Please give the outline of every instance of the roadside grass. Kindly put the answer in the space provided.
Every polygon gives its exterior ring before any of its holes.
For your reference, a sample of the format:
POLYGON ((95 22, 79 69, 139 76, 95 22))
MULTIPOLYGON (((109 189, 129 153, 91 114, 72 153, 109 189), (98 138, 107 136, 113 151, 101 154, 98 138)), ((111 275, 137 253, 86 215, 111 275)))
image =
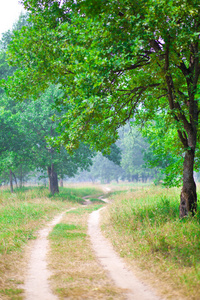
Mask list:
POLYGON ((83 186, 78 185, 80 186, 76 186, 66 187, 60 188, 60 190, 59 194, 54 195, 54 198, 57 199, 65 201, 66 201, 67 198, 67 201, 76 202, 82 204, 84 203, 83 197, 89 196, 90 197, 100 197, 98 196, 102 195, 102 189, 98 186, 91 186, 93 187, 86 185, 87 186, 81 185, 83 186))
POLYGON ((137 269, 139 276, 148 278, 151 284, 161 291, 168 299, 191 299, 200 300, 200 209, 198 208, 197 216, 179 219, 179 196, 180 190, 176 189, 167 189, 159 187, 140 188, 133 191, 128 190, 121 193, 114 193, 111 199, 114 198, 113 202, 107 206, 107 213, 102 222, 102 228, 106 236, 111 238, 114 246, 121 256, 127 259, 128 263, 137 269), (140 274, 138 267, 145 271, 140 274))
POLYGON ((24 291, 18 285, 23 283, 25 267, 24 261, 24 247, 28 241, 36 238, 37 234, 37 230, 43 226, 48 221, 59 212, 72 207, 79 207, 80 199, 88 193, 92 193, 96 197, 101 193, 99 188, 95 193, 95 188, 81 187, 78 191, 74 188, 62 188, 61 193, 53 196, 50 195, 48 189, 43 187, 26 187, 21 189, 15 189, 12 195, 9 190, 3 189, 0 190, 0 299, 5 300, 19 300, 24 298, 22 291, 24 291))
POLYGON ((51 278, 51 286, 53 287, 54 293, 58 295, 60 299, 107 299, 125 299, 121 289, 115 287, 112 282, 108 277, 106 273, 97 261, 92 249, 90 240, 87 234, 87 222, 89 214, 93 211, 98 209, 103 206, 99 204, 92 204, 89 206, 84 206, 67 212, 62 220, 62 223, 56 225, 51 233, 49 237, 51 245, 51 250, 49 254, 49 265, 54 274, 51 278))
POLYGON ((95 203, 100 203, 104 204, 105 202, 103 200, 96 198, 90 198, 90 200, 89 198, 90 202, 95 203))

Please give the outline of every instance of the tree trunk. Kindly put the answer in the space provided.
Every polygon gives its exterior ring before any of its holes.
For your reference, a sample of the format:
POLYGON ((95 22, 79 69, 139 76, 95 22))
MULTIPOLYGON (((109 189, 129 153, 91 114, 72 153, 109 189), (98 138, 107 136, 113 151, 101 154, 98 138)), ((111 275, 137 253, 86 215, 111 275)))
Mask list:
POLYGON ((22 188, 23 182, 23 177, 22 168, 22 164, 20 167, 20 188, 22 188))
POLYGON ((63 178, 60 178, 60 187, 63 187, 63 178))
POLYGON ((10 190, 12 194, 13 192, 13 181, 12 174, 12 170, 9 171, 10 183, 10 190))
POLYGON ((55 193, 59 193, 58 181, 57 174, 54 169, 54 164, 51 164, 51 166, 48 166, 48 170, 49 184, 49 190, 52 194, 53 196, 55 193))
POLYGON ((186 216, 191 212, 193 216, 196 211, 197 207, 197 201, 196 186, 193 175, 194 156, 194 151, 192 150, 188 150, 185 155, 184 161, 183 178, 183 185, 180 198, 180 217, 182 218, 186 216))
POLYGON ((16 186, 18 189, 17 179, 14 173, 12 171, 12 174, 14 178, 16 186))

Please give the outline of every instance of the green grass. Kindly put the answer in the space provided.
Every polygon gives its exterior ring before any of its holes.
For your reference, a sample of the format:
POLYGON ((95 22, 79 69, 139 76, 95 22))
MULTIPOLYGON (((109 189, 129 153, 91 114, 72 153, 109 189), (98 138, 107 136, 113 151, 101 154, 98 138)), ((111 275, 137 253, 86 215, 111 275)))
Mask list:
MULTIPOLYGON (((88 186, 79 188, 78 187, 66 188, 67 187, 60 188, 60 193, 55 195, 54 196, 55 199, 58 199, 62 201, 67 201, 76 202, 81 204, 85 201, 82 198, 86 196, 97 197, 101 195, 102 195, 102 190, 94 187, 89 187, 88 186)), ((50 195, 49 195, 50 197, 52 196, 50 195)))
POLYGON ((112 219, 114 223, 118 228, 120 232, 124 231, 135 236, 135 238, 145 241, 141 245, 142 250, 146 252, 159 252, 166 256, 168 260, 176 261, 178 264, 185 265, 192 265, 195 263, 200 263, 200 242, 199 209, 195 218, 190 217, 183 219, 179 219, 178 201, 177 197, 171 198, 164 195, 158 196, 148 196, 144 198, 135 199, 134 201, 127 199, 122 200, 121 203, 112 208, 112 219))
POLYGON ((34 233, 41 224, 36 221, 48 219, 53 212, 55 212, 64 208, 67 202, 69 207, 75 204, 84 202, 83 197, 90 194, 97 196, 103 192, 92 187, 74 188, 61 188, 59 194, 55 194, 54 196, 50 195, 48 189, 43 187, 25 187, 20 189, 15 189, 15 193, 11 194, 9 190, 1 190, 0 193, 0 253, 8 253, 14 250, 21 249, 21 246, 30 239, 34 239, 35 237, 34 233), (34 226, 29 226, 29 224, 36 222, 34 226))
POLYGON ((19 201, 22 202, 36 198, 40 198, 47 197, 49 193, 47 188, 40 186, 42 187, 28 187, 16 188, 14 189, 14 193, 10 193, 10 190, 8 189, 1 189, 0 192, 0 204, 6 204, 7 202, 12 203, 10 202, 15 202, 19 201))
POLYGON ((35 203, 26 201, 27 202, 12 202, 4 206, 0 207, 0 253, 4 254, 14 250, 20 250, 22 245, 30 239, 34 239, 35 237, 34 233, 40 226, 40 220, 47 220, 54 212, 58 212, 61 208, 65 209, 62 203, 57 203, 54 201, 44 201, 46 200, 35 203), (34 222, 35 226, 31 226, 34 222))
POLYGON ((54 230, 59 230, 57 231, 62 230, 73 230, 80 229, 80 227, 74 224, 68 224, 60 223, 56 225, 55 224, 54 230))
POLYGON ((137 192, 127 192, 112 196, 117 200, 109 207, 110 225, 114 227, 117 233, 127 241, 125 246, 119 244, 121 256, 127 256, 141 261, 144 266, 148 267, 148 262, 152 268, 152 264, 159 265, 162 270, 163 267, 165 272, 171 270, 172 276, 177 284, 185 286, 188 294, 193 293, 199 287, 200 277, 200 210, 199 206, 195 217, 189 217, 182 219, 179 218, 179 191, 176 189, 169 190, 158 188, 145 189, 137 192))
MULTIPOLYGON (((21 254, 23 250, 23 246, 31 239, 35 239, 36 235, 36 231, 40 228, 56 214, 71 207, 79 207, 82 202, 82 197, 91 194, 95 197, 103 193, 99 190, 94 188, 85 187, 76 189, 77 188, 61 188, 60 194, 50 195, 48 189, 43 187, 25 187, 21 189, 15 189, 12 195, 9 190, 0 189, 0 278, 0 299, 11 300, 19 300, 23 298, 21 289, 18 289, 18 276, 19 269, 18 262, 21 258, 21 254), (14 276, 15 280, 11 280, 14 276)), ((52 236, 58 240, 62 237, 64 239, 85 239, 86 234, 79 232, 80 228, 74 224, 59 224, 53 229, 52 236)))
MULTIPOLYGON (((50 236, 51 239, 56 240, 61 240, 62 238, 69 239, 85 238, 87 235, 84 233, 82 232, 86 229, 78 225, 74 224, 58 223, 60 224, 55 225, 52 231, 49 236, 50 236)), ((80 207, 74 210, 67 211, 66 214, 82 215, 91 213, 92 212, 102 207, 103 205, 98 204, 100 205, 91 204, 93 205, 80 207)))
POLYGON ((7 295, 18 295, 22 293, 24 291, 21 289, 3 289, 5 290, 0 290, 0 293, 7 295))
POLYGON ((97 198, 89 198, 90 202, 94 203, 98 203, 101 204, 99 203, 105 204, 105 202, 97 198))
POLYGON ((67 214, 77 214, 79 215, 87 213, 91 213, 95 210, 97 210, 101 208, 102 207, 104 206, 100 204, 97 205, 87 206, 78 208, 74 210, 68 211, 67 214))
POLYGON ((81 230, 81 227, 73 224, 68 224, 60 223, 56 225, 55 226, 49 236, 50 236, 50 238, 55 240, 59 240, 62 238, 68 239, 85 238, 87 235, 85 233, 79 232, 73 232, 76 230, 81 230))

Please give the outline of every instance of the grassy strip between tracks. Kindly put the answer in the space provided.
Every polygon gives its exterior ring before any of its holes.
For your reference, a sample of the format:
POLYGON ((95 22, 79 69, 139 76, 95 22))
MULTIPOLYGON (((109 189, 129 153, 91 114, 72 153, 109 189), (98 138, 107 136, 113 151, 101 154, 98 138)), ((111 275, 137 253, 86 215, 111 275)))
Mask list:
POLYGON ((9 299, 16 300, 24 299, 23 293, 23 289, 19 288, 19 284, 23 283, 23 279, 25 267, 24 256, 24 247, 28 241, 36 238, 36 231, 40 228, 55 215, 64 210, 71 207, 79 207, 83 196, 90 194, 97 196, 103 192, 99 189, 94 187, 84 186, 77 188, 61 188, 59 194, 53 196, 49 194, 48 189, 43 187, 27 187, 20 189, 16 189, 12 195, 9 190, 0 190, 0 299, 5 300, 9 299))
POLYGON ((142 278, 148 278, 150 283, 169 299, 190 299, 200 300, 200 294, 200 209, 195 217, 188 217, 184 219, 179 219, 179 196, 180 190, 176 189, 166 189, 157 187, 141 188, 115 192, 110 196, 114 200, 111 205, 107 206, 107 210, 102 221, 102 228, 106 236, 112 239, 113 244, 116 250, 131 264, 142 278), (143 269, 142 274, 138 271, 143 269))
POLYGON ((100 299, 104 300, 109 299, 125 299, 121 289, 117 288, 108 277, 107 274, 99 264, 91 247, 91 243, 87 233, 87 223, 89 215, 92 211, 98 209, 102 206, 101 202, 96 201, 96 202, 69 212, 64 216, 61 223, 55 226, 49 237, 51 244, 51 250, 49 258, 50 260, 50 267, 54 274, 51 279, 51 285, 54 291, 59 297, 59 299, 100 299))

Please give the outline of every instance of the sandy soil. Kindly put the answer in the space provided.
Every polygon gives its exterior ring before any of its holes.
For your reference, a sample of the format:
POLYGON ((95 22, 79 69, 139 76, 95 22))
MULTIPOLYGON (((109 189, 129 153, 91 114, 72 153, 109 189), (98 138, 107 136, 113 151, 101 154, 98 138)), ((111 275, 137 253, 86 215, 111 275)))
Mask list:
MULTIPOLYGON (((155 295, 151 289, 141 282, 135 276, 127 267, 123 261, 114 251, 110 243, 102 236, 99 224, 99 211, 94 211, 90 216, 88 222, 88 232, 91 238, 93 248, 102 266, 108 271, 108 275, 112 278, 115 284, 126 291, 127 299, 142 300, 160 300, 160 298, 155 295)), ((48 224, 45 228, 39 231, 37 240, 33 244, 30 254, 27 276, 26 277, 24 287, 26 300, 58 300, 58 297, 52 293, 49 285, 48 278, 52 275, 47 266, 47 260, 46 258, 48 250, 48 235, 55 225, 60 222, 65 212, 54 218, 52 222, 48 224)))
POLYGON ((130 271, 121 258, 117 255, 112 246, 107 239, 105 239, 101 232, 99 224, 99 214, 100 210, 93 212, 90 216, 88 223, 88 232, 91 238, 91 241, 95 252, 100 262, 107 271, 117 286, 124 289, 127 289, 127 299, 133 300, 160 300, 160 298, 146 285, 137 279, 135 275, 130 271))
POLYGON ((47 266, 47 262, 46 258, 48 250, 48 238, 47 240, 48 235, 55 225, 59 223, 66 212, 63 212, 53 219, 53 221, 49 223, 46 227, 38 232, 38 237, 33 244, 33 246, 30 253, 30 257, 28 265, 28 270, 24 285, 25 293, 25 300, 58 300, 57 296, 53 295, 49 285, 48 278, 52 275, 47 266))

